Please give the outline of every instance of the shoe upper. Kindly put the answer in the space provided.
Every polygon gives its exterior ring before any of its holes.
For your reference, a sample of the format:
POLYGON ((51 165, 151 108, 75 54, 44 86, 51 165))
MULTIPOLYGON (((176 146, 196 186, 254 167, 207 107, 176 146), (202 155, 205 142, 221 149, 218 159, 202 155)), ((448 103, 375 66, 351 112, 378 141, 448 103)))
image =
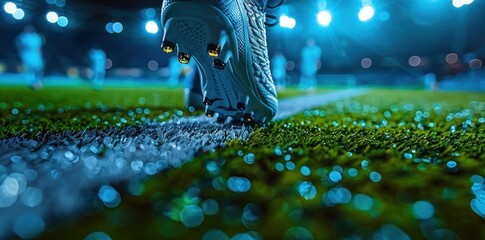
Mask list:
MULTIPOLYGON (((270 113, 266 113, 270 119, 276 114, 277 106, 276 89, 271 76, 266 37, 266 29, 265 27, 266 15, 265 11, 267 0, 192 0, 192 1, 210 4, 218 8, 227 18, 231 23, 237 38, 238 48, 238 61, 245 70, 241 80, 254 78, 254 81, 249 81, 252 89, 251 90, 270 113)), ((164 10, 170 3, 182 1, 183 0, 164 0, 162 6, 162 15, 164 10)))

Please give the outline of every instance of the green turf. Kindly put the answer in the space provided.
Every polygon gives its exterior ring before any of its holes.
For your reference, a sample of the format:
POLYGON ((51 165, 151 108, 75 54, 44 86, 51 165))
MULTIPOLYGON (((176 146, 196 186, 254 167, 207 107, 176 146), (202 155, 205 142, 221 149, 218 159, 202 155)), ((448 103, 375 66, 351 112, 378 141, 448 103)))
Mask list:
MULTIPOLYGON (((201 111, 192 112, 185 109, 183 105, 183 88, 177 88, 170 89, 164 88, 107 88, 97 91, 87 87, 74 88, 70 87, 47 87, 37 91, 22 87, 1 87, 0 93, 0 139, 22 134, 33 135, 47 131, 56 132, 68 130, 77 131, 88 129, 106 129, 112 126, 122 127, 127 125, 140 124, 146 121, 164 121, 175 116, 182 116, 202 114, 201 111)), ((283 98, 301 95, 302 91, 293 89, 278 94, 283 98)))
MULTIPOLYGON (((453 230, 463 238, 485 237, 481 226, 485 222, 470 209, 470 202, 473 196, 470 191, 472 174, 484 175, 485 94, 463 93, 427 93, 419 91, 374 91, 365 96, 315 109, 257 130, 250 141, 242 143, 233 142, 228 147, 209 154, 204 154, 182 168, 148 180, 141 196, 131 196, 123 185, 117 187, 124 193, 122 205, 116 209, 104 210, 89 217, 83 217, 77 222, 46 233, 43 237, 52 238, 68 231, 81 238, 91 232, 99 230, 107 232, 115 239, 138 236, 189 238, 200 236, 211 228, 223 229, 230 235, 249 230, 241 224, 241 211, 249 202, 258 207, 262 217, 249 228, 269 237, 281 238, 291 227, 302 226, 313 234, 316 239, 332 239, 352 234, 369 237, 371 233, 384 223, 392 223, 415 238, 425 237, 419 226, 425 223, 414 218, 412 205, 421 199, 434 205, 436 225, 453 230), (184 205, 201 204, 207 199, 218 200, 220 211, 214 216, 207 216, 202 226, 194 229, 185 229, 178 216, 184 205), (358 210, 355 202, 331 207, 322 204, 322 196, 335 187, 344 187, 354 195, 371 197, 374 203, 368 211, 358 210), (244 176, 251 180, 251 190, 246 193, 234 193, 228 190, 216 191, 211 186, 213 180, 227 179, 231 176, 244 176), (313 199, 305 200, 297 190, 301 182, 311 182, 317 192, 313 199), (337 184, 328 181, 328 175, 336 165, 344 169, 343 180, 337 184), (295 170, 275 171, 275 165, 285 163, 288 155, 295 164, 295 170), (202 170, 212 161, 221 165, 219 175, 202 170), (201 191, 199 198, 191 199, 184 193, 190 187, 198 187, 201 191), (255 164, 247 165, 242 159, 249 153, 255 154, 255 164), (376 184, 368 177, 374 171, 380 173, 382 180, 376 184), (304 176, 299 172, 303 165, 311 170, 310 176, 304 176), (452 160, 458 163, 458 169, 449 169, 445 164, 452 160), (358 176, 350 178, 348 171, 351 167, 359 170, 358 176), (361 169, 364 159, 371 164, 365 169, 361 169), (134 230, 144 228, 142 232, 134 230)), ((15 87, 0 89, 0 138, 21 134, 48 131, 79 130, 86 128, 105 128, 119 124, 120 127, 155 119, 162 121, 177 115, 189 115, 194 113, 182 111, 182 89, 105 89, 96 92, 90 89, 48 88, 38 91, 15 87)), ((282 98, 300 95, 301 91, 294 90, 279 94, 282 98)))
MULTIPOLYGON (((77 219, 46 232, 40 238, 49 239, 70 236, 81 239, 95 231, 105 232, 115 239, 200 239, 209 229, 221 229, 229 236, 250 231, 260 234, 266 239, 299 239, 292 236, 311 232, 314 239, 337 239, 355 236, 368 240, 385 224, 393 224, 415 239, 436 238, 451 230, 462 239, 485 239, 484 221, 470 207, 470 202, 474 197, 470 189, 472 185, 471 175, 485 176, 485 94, 382 90, 370 92, 363 96, 336 102, 257 129, 249 141, 244 142, 232 141, 226 148, 203 154, 179 169, 175 169, 143 181, 138 186, 122 184, 115 186, 122 194, 122 204, 113 210, 96 203, 97 208, 77 219), (218 202, 218 210, 215 215, 207 216, 199 227, 188 228, 180 221, 183 207, 196 205, 203 207, 210 198, 218 202), (251 184, 249 192, 236 193, 226 188, 225 181, 234 176, 247 178, 251 184), (331 205, 328 200, 349 194, 354 196, 349 203, 331 205), (418 208, 430 204, 434 207, 433 219, 419 220, 417 216, 426 213, 426 208, 418 208), (337 183, 330 180, 330 172, 342 170, 342 180, 337 183), (457 167, 451 168, 446 165, 451 161, 457 162, 457 167), (381 176, 380 181, 372 182, 371 177, 381 176), (307 176, 303 174, 307 168, 312 172, 307 176), (275 170, 283 165, 284 171, 275 170), (248 164, 252 158, 254 153, 254 163, 248 164), (356 169, 359 175, 351 176, 356 169)), ((163 106, 159 108, 168 110, 170 106, 163 106)), ((146 97, 147 102, 155 98, 146 97)))

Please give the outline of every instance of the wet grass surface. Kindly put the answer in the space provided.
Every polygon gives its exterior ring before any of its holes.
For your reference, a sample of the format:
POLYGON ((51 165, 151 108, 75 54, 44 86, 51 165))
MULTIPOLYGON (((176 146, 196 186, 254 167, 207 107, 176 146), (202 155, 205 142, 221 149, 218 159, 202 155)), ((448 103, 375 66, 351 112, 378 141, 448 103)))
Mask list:
MULTIPOLYGON (((485 94, 384 90, 374 90, 363 96, 341 101, 308 111, 255 130, 250 140, 244 142, 232 141, 226 148, 202 154, 183 166, 152 177, 112 185, 86 193, 97 197, 95 201, 87 203, 79 215, 69 221, 61 219, 40 236, 41 239, 61 239, 67 236, 77 239, 200 239, 452 239, 485 239, 485 184, 485 94)), ((110 102, 115 96, 130 97, 128 93, 117 94, 115 89, 111 96, 99 92, 101 100, 91 97, 94 113, 84 107, 85 99, 77 103, 52 99, 51 116, 35 110, 39 120, 31 123, 36 130, 57 128, 58 122, 71 117, 83 119, 79 125, 65 122, 65 128, 99 127, 114 117, 95 105, 100 101, 110 109, 116 109, 118 100, 110 102), (57 108, 68 105, 80 107, 69 117, 54 117, 57 108)), ((173 109, 181 108, 181 92, 163 95, 173 103, 145 95, 145 104, 140 103, 139 95, 134 94, 129 104, 120 105, 119 114, 127 120, 126 125, 141 123, 145 108, 151 111, 145 118, 152 120, 162 113, 177 114, 173 109), (129 111, 136 113, 139 107, 143 113, 130 116, 129 111)), ((34 101, 15 105, 16 100, 7 99, 1 94, 2 124, 11 130, 2 133, 2 137, 28 130, 12 125, 24 117, 12 116, 12 107, 22 112, 39 105, 34 101)), ((282 97, 300 94, 297 90, 282 97)), ((118 120, 105 125, 117 124, 118 120)), ((74 96, 66 91, 66 96, 74 96)), ((153 90, 155 96, 159 90, 153 90)))
MULTIPOLYGON (((89 129, 107 129, 111 127, 122 127, 132 125, 138 125, 148 121, 164 121, 174 117, 191 116, 204 113, 200 111, 186 111, 183 105, 183 89, 179 88, 168 89, 164 88, 107 88, 97 91, 90 88, 54 87, 45 88, 38 91, 34 91, 24 87, 1 87, 0 93, 0 139, 20 135, 31 136, 47 132, 78 131, 89 129)), ((301 91, 291 89, 280 94, 280 98, 284 98, 301 95, 301 91)))

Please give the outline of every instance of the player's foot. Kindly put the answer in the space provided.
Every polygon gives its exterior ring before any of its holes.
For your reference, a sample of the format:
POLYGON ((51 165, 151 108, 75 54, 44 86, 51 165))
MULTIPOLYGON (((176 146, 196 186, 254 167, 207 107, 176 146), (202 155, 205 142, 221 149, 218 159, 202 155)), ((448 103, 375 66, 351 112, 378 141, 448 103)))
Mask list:
POLYGON ((219 120, 229 117, 236 121, 263 123, 272 119, 277 112, 277 101, 275 88, 270 73, 266 42, 265 21, 265 1, 255 0, 165 0, 162 7, 162 25, 164 32, 162 47, 163 51, 177 54, 180 63, 187 63, 193 57, 196 61, 202 76, 202 101, 206 106, 206 115, 212 118, 217 112, 219 120))

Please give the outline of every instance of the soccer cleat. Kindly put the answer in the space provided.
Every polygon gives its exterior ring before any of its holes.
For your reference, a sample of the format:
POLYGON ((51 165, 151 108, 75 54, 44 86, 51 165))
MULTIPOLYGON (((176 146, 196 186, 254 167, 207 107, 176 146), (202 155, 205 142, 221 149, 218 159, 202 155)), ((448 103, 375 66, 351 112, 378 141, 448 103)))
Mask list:
POLYGON ((265 18, 265 1, 257 0, 164 0, 162 7, 161 20, 165 38, 177 43, 178 49, 183 49, 183 53, 194 58, 201 72, 201 86, 208 104, 210 98, 214 100, 211 105, 207 105, 206 110, 207 115, 214 116, 216 112, 221 116, 237 119, 243 118, 246 122, 263 122, 273 118, 277 110, 277 104, 276 91, 270 73, 266 41, 265 18), (247 102, 240 99, 249 98, 247 102))

